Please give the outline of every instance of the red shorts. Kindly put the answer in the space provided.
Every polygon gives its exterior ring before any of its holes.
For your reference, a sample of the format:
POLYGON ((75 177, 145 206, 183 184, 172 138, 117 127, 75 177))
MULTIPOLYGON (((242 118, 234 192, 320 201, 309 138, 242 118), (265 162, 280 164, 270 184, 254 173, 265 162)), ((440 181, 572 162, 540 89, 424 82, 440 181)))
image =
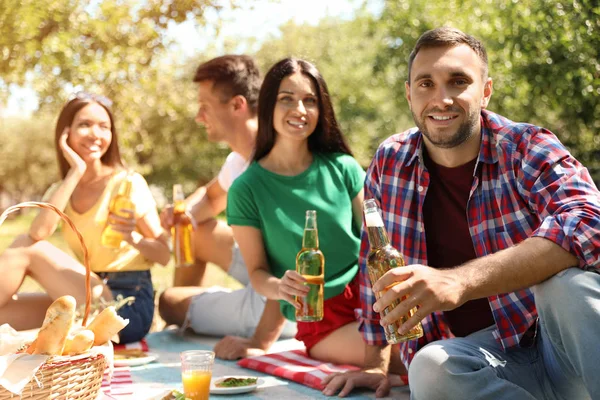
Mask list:
POLYGON ((325 300, 323 306, 324 316, 323 320, 316 322, 297 322, 297 330, 296 339, 303 342, 308 352, 311 348, 330 334, 339 328, 349 323, 356 321, 355 309, 360 308, 360 300, 358 278, 358 273, 355 278, 346 286, 343 292, 336 296, 325 300))

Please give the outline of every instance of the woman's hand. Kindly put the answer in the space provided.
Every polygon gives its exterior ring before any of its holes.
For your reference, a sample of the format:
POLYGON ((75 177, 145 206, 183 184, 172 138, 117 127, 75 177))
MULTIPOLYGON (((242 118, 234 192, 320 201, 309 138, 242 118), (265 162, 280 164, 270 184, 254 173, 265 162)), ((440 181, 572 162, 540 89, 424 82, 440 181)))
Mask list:
POLYGON ((279 299, 285 300, 291 304, 297 309, 302 308, 295 298, 296 296, 305 297, 308 293, 310 289, 305 285, 306 279, 295 271, 291 270, 287 270, 283 277, 281 278, 278 289, 279 299))
POLYGON ((69 133, 69 127, 66 127, 63 132, 60 138, 59 143, 63 156, 64 156, 71 168, 73 170, 81 175, 85 173, 87 166, 84 160, 68 145, 67 141, 69 133))
POLYGON ((118 211, 120 215, 111 212, 108 216, 108 223, 113 230, 120 232, 123 236, 123 240, 132 245, 136 243, 141 237, 140 233, 136 235, 135 229, 137 222, 134 214, 134 210, 126 209, 122 209, 118 211))

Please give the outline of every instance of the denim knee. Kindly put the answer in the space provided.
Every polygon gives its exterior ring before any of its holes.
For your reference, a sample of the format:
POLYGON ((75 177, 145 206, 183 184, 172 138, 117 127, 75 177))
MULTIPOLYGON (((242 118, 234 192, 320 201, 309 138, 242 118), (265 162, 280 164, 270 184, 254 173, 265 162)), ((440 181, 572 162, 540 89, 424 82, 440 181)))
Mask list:
POLYGON ((443 365, 449 358, 447 353, 442 346, 436 343, 431 343, 418 351, 415 355, 410 365, 408 370, 411 393, 411 399, 438 400, 448 400, 448 390, 451 385, 449 381, 450 373, 443 365))
POLYGON ((134 297, 135 299, 133 303, 122 307, 117 311, 118 315, 129 320, 129 324, 119 333, 119 338, 121 343, 129 343, 141 340, 149 331, 152 324, 154 313, 154 292, 150 272, 148 271, 128 271, 126 272, 111 273, 106 274, 107 284, 115 298, 120 295, 124 298, 129 297, 134 297))
POLYGON ((589 299, 597 299, 600 286, 600 275, 595 272, 587 271, 577 268, 569 268, 560 272, 543 282, 532 287, 539 316, 550 330, 553 323, 568 326, 572 323, 579 324, 588 317, 592 320, 597 320, 598 312, 590 303, 589 299))

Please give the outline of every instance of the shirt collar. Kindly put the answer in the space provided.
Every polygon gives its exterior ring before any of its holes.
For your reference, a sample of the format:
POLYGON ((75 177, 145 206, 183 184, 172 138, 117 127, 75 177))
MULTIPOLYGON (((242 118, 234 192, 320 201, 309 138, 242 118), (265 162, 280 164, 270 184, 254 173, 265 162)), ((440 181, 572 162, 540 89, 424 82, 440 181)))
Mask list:
POLYGON ((496 139, 494 134, 496 123, 495 119, 497 115, 487 110, 481 110, 481 132, 482 138, 478 161, 490 164, 494 164, 498 162, 498 153, 496 147, 496 139))

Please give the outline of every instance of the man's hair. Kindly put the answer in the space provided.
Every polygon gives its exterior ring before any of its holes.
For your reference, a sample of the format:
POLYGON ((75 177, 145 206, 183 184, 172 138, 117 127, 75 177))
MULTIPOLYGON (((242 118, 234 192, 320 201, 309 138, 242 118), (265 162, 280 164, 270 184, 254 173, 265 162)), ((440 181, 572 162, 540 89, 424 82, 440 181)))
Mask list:
POLYGON ((246 55, 226 55, 209 60, 202 64, 197 68, 193 82, 213 81, 213 91, 220 97, 222 102, 226 102, 235 96, 240 95, 244 97, 247 101, 249 108, 253 115, 256 115, 258 104, 258 98, 261 82, 260 72, 253 58, 246 55))
POLYGON ((448 27, 442 27, 427 31, 421 35, 416 44, 409 57, 408 70, 408 81, 410 85, 411 70, 413 62, 418 52, 422 49, 441 47, 452 47, 464 44, 468 45, 481 59, 483 66, 483 77, 487 79, 488 71, 488 62, 487 53, 483 43, 474 37, 454 28, 448 27))

